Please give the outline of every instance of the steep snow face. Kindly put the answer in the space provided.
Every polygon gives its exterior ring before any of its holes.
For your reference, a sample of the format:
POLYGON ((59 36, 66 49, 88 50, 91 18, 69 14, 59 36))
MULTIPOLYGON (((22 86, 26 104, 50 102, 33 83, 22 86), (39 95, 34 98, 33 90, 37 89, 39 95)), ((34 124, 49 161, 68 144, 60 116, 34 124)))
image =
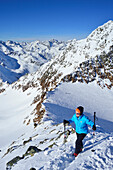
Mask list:
POLYGON ((27 73, 32 73, 38 70, 42 64, 46 63, 47 62, 53 57, 57 55, 64 49, 66 45, 64 42, 60 42, 56 40, 49 40, 51 41, 47 41, 43 42, 37 41, 29 43, 19 43, 11 41, 7 41, 7 42, 0 41, 0 61, 1 73, 0 78, 4 81, 8 81, 8 83, 11 83, 19 79, 19 78, 27 73))

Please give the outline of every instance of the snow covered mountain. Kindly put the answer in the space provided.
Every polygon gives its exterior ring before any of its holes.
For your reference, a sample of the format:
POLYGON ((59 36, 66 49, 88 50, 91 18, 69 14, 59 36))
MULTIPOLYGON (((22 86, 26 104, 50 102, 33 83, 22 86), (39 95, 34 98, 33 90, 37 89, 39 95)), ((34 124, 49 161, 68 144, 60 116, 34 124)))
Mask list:
POLYGON ((53 39, 53 40, 41 42, 42 41, 36 41, 27 43, 27 42, 22 43, 10 41, 5 42, 1 41, 0 42, 0 78, 4 81, 8 81, 6 82, 11 83, 19 79, 19 78, 27 73, 31 73, 35 72, 39 69, 41 65, 47 62, 53 57, 57 55, 64 49, 66 44, 63 42, 58 41, 53 39))
MULTIPOLYGON (((37 169, 61 169, 59 170, 68 169, 113 169, 113 132, 112 128, 113 122, 113 105, 112 107, 113 96, 113 21, 109 21, 92 32, 86 39, 78 41, 74 39, 67 42, 65 45, 61 43, 61 50, 54 45, 54 49, 50 48, 53 55, 52 55, 51 60, 42 65, 37 72, 23 76, 17 81, 10 85, 6 83, 0 82, 0 131, 1 129, 0 138, 0 165, 2 169, 25 170, 33 167, 37 169), (85 106, 85 114, 93 120, 93 114, 95 110, 99 121, 96 121, 97 127, 95 138, 93 138, 92 129, 89 128, 89 133, 84 141, 84 151, 75 161, 72 155, 74 148, 76 137, 74 129, 70 126, 68 128, 70 134, 65 145, 63 142, 63 119, 70 119, 74 113, 75 108, 79 105, 85 106), (95 151, 93 154, 91 151, 94 146, 95 151)), ((16 58, 12 57, 13 69, 20 69, 19 64, 25 62, 16 58)), ((25 45, 28 49, 33 45, 29 44, 25 45)), ((1 53, 1 57, 5 54, 1 53)), ((7 67, 10 67, 9 62, 7 67)))

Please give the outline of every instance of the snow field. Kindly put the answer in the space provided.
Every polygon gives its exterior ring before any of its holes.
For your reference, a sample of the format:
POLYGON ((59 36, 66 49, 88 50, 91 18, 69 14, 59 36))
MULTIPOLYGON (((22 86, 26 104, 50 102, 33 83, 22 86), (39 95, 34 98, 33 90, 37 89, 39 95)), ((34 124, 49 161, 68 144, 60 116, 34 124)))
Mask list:
POLYGON ((74 152, 74 148, 76 137, 76 135, 74 134, 70 135, 70 139, 68 139, 68 142, 64 144, 61 144, 57 146, 56 145, 51 148, 49 148, 45 151, 43 151, 34 155, 33 157, 28 157, 27 159, 17 162, 19 163, 13 167, 12 170, 19 170, 20 167, 23 170, 31 168, 29 167, 34 167, 37 169, 41 169, 45 170, 48 169, 53 169, 57 170, 57 169, 61 170, 65 169, 67 170, 71 169, 73 170, 78 169, 76 170, 96 169, 108 169, 113 167, 113 134, 107 134, 96 132, 96 136, 95 137, 94 146, 95 152, 91 152, 92 147, 93 145, 92 136, 92 132, 90 132, 90 134, 86 136, 86 137, 84 140, 84 151, 79 154, 77 158, 74 158, 73 154, 74 152), (98 139, 101 138, 101 140, 96 140, 97 139, 98 139))
MULTIPOLYGON (((29 169, 32 167, 36 168, 38 170, 56 169, 63 170, 71 170, 69 169, 76 170, 80 170, 95 169, 100 170, 105 169, 110 170, 108 169, 113 169, 113 139, 112 118, 113 120, 112 113, 112 105, 109 104, 113 101, 112 88, 110 92, 108 89, 103 90, 94 83, 88 85, 77 83, 63 83, 57 87, 56 90, 48 93, 46 101, 44 102, 46 113, 41 124, 35 129, 30 132, 32 139, 29 143, 24 146, 22 144, 22 136, 13 146, 17 146, 17 149, 16 149, 7 155, 2 159, 1 167, 4 167, 4 163, 9 161, 17 155, 21 156, 25 153, 29 146, 35 146, 43 151, 37 153, 33 156, 28 156, 17 163, 11 170, 20 170, 20 169, 24 170, 29 169), (95 138, 93 135, 93 131, 89 126, 89 131, 88 135, 84 138, 84 150, 80 153, 76 159, 71 155, 74 153, 76 137, 76 134, 70 134, 65 144, 63 144, 63 119, 70 119, 75 112, 75 108, 79 105, 83 105, 85 109, 85 113, 89 118, 93 120, 93 115, 94 111, 96 111, 98 119, 96 122, 97 129, 95 133, 95 138), (93 96, 96 96, 96 100, 97 101, 93 100, 93 96), (108 101, 109 107, 105 108, 108 101), (90 151, 94 148, 95 152, 90 151), (103 116, 101 118, 101 109, 103 116), (105 114, 107 110, 107 115, 105 114)), ((69 125, 69 129, 71 128, 69 125)))

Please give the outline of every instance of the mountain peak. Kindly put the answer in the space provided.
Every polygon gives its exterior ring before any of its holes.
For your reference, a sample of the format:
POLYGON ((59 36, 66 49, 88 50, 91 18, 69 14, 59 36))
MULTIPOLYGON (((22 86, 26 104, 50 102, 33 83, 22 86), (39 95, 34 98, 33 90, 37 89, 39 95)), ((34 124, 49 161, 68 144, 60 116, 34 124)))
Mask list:
POLYGON ((112 23, 113 25, 113 21, 111 20, 109 20, 109 21, 104 24, 104 25, 107 24, 111 24, 112 23))
POLYGON ((107 36, 111 35, 112 33, 113 35, 113 21, 111 20, 108 21, 108 22, 100 26, 91 33, 87 38, 94 38, 98 39, 96 38, 100 39, 98 38, 102 39, 102 36, 106 35, 105 36, 107 39, 107 36))

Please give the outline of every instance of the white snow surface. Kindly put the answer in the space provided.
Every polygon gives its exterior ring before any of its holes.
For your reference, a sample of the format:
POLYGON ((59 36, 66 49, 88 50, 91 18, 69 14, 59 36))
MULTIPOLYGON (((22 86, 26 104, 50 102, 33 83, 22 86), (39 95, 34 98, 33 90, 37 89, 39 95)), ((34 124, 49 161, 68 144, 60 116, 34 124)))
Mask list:
MULTIPOLYGON (((29 74, 19 79, 19 80, 11 85, 5 84, 1 85, 6 89, 3 93, 0 93, 0 169, 5 170, 7 163, 17 156, 21 156, 26 153, 29 146, 35 146, 43 151, 37 153, 33 156, 27 156, 12 167, 12 170, 27 170, 33 167, 38 170, 55 169, 53 170, 61 169, 59 170, 69 169, 75 170, 93 169, 113 169, 113 101, 113 88, 109 89, 106 87, 103 89, 97 85, 96 81, 88 84, 82 83, 61 83, 54 91, 48 92, 47 97, 43 104, 46 111, 42 121, 34 128, 33 118, 35 113, 36 103, 33 105, 33 101, 36 96, 42 94, 42 89, 38 80, 46 71, 57 71, 58 73, 62 73, 62 77, 59 78, 57 83, 66 75, 74 71, 78 64, 89 58, 94 57, 101 54, 103 51, 108 52, 111 45, 113 45, 113 21, 109 21, 109 22, 100 27, 92 32, 86 39, 77 41, 76 40, 68 41, 65 48, 59 51, 59 43, 55 41, 52 49, 51 47, 51 43, 47 42, 41 43, 37 41, 33 43, 23 43, 24 49, 20 44, 8 41, 7 43, 0 45, 0 65, 0 73, 5 79, 5 75, 10 74, 6 72, 7 67, 14 71, 14 73, 18 73, 26 68, 31 72, 37 68, 31 67, 32 62, 28 62, 32 59, 32 54, 35 54, 35 47, 38 46, 37 52, 41 51, 42 53, 50 48, 50 52, 52 50, 53 57, 52 60, 44 64, 37 73, 29 74), (93 114, 95 111, 98 118, 96 122, 97 129, 94 138, 92 129, 89 126, 89 132, 84 141, 84 151, 80 153, 76 159, 73 157, 74 149, 75 149, 76 133, 70 134, 66 143, 63 143, 63 134, 64 130, 63 123, 63 119, 70 119, 75 112, 75 108, 81 105, 84 107, 84 114, 88 116, 93 121, 93 114), (33 82, 39 84, 35 87, 31 86, 24 93, 21 88, 17 89, 19 85, 27 85, 33 82), (10 51, 17 50, 11 59, 8 54, 10 51), (25 52, 24 59, 24 63, 21 55, 25 52), (95 153, 90 151, 95 148, 95 153), (30 121, 29 125, 26 124, 28 120, 30 121), (5 59, 5 52, 8 56, 5 59), (26 144, 22 143, 29 140, 26 144), (46 46, 44 51, 44 46, 46 46), (54 147, 49 147, 51 145, 54 147)), ((61 44, 61 48, 64 48, 65 44, 61 44)), ((110 83, 106 78, 105 82, 110 83)), ((11 82, 14 79, 10 77, 11 82)), ((40 60, 38 57, 35 61, 40 60)), ((54 79, 54 75, 50 80, 54 79)), ((67 127, 71 130, 71 126, 67 127)), ((72 126, 74 129, 74 124, 72 126)))
MULTIPOLYGON (((29 146, 36 146, 43 151, 35 154, 33 157, 29 156, 25 159, 21 160, 14 166, 13 166, 12 170, 24 170, 29 169, 33 167, 37 169, 58 169, 62 170, 64 169, 68 170, 70 169, 74 170, 79 169, 113 169, 113 113, 113 107, 112 103, 113 99, 113 89, 102 89, 94 82, 90 84, 80 83, 62 83, 53 91, 48 93, 47 98, 44 103, 46 111, 46 113, 41 124, 35 129, 31 126, 25 127, 25 125, 22 125, 23 113, 25 117, 28 113, 29 107, 27 107, 30 103, 30 96, 25 93, 21 94, 21 92, 12 91, 10 89, 2 94, 1 98, 3 102, 8 103, 7 106, 2 103, 0 103, 0 107, 4 114, 2 114, 1 124, 5 121, 5 126, 2 127, 1 132, 1 136, 2 140, 0 140, 1 151, 0 156, 1 158, 6 152, 6 146, 14 147, 16 149, 14 151, 10 152, 0 159, 0 163, 1 169, 5 170, 6 163, 18 155, 21 156, 25 153, 29 146), (76 134, 70 134, 67 142, 63 145, 63 134, 57 141, 58 134, 63 133, 63 119, 70 119, 75 112, 75 108, 80 105, 84 106, 84 114, 88 116, 92 121, 94 110, 98 118, 96 122, 97 129, 95 133, 95 137, 93 139, 93 131, 89 126, 89 131, 88 135, 84 138, 84 151, 80 153, 76 159, 73 156, 75 145, 76 138, 76 134), (28 137, 32 137, 32 141, 25 145, 22 144, 24 140, 30 138, 28 137), (56 141, 56 145, 51 148, 47 147, 56 141), (15 142, 11 145, 12 138, 15 142), (91 149, 95 149, 95 152, 91 152, 91 149), (8 101, 13 97, 13 101, 8 101), (6 134, 7 128, 9 133, 6 134), (20 100, 23 98, 24 100, 20 100)), ((74 124, 71 125, 74 127, 74 124)))

